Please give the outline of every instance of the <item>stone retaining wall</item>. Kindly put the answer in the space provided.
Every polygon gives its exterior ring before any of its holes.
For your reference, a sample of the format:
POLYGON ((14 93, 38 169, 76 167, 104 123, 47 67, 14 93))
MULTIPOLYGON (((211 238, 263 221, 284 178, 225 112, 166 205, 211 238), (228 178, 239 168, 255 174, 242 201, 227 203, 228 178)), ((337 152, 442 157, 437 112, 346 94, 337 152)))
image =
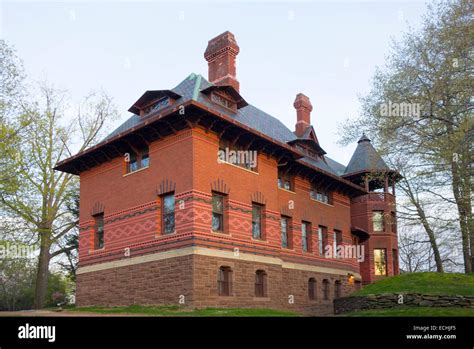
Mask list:
POLYGON ((414 294, 382 294, 380 295, 354 296, 338 298, 334 300, 334 314, 340 314, 359 310, 392 308, 406 305, 413 306, 446 307, 459 307, 474 308, 474 296, 449 295, 436 295, 414 294))

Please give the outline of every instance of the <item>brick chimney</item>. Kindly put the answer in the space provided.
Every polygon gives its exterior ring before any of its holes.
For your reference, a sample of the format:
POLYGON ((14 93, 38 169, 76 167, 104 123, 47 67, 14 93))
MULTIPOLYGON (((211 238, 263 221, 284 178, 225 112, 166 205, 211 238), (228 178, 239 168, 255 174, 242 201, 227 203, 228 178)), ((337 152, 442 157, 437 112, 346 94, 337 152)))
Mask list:
POLYGON ((303 135, 307 128, 311 123, 310 116, 313 109, 312 105, 308 97, 301 93, 299 93, 296 97, 294 102, 294 106, 297 112, 297 121, 295 127, 295 134, 299 137, 303 135))
POLYGON ((236 42, 234 35, 228 31, 226 31, 209 41, 204 56, 208 63, 208 73, 209 81, 217 85, 228 85, 233 87, 239 93, 239 83, 236 77, 236 57, 239 52, 239 47, 236 42))

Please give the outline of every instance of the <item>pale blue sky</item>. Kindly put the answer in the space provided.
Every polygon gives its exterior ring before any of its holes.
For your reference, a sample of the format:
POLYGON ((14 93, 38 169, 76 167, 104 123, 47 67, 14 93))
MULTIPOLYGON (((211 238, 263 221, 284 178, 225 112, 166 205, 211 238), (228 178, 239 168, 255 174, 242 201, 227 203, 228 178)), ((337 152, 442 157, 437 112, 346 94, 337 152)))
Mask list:
POLYGON ((34 79, 46 78, 57 86, 69 90, 72 96, 79 98, 92 89, 103 88, 113 97, 124 120, 129 116, 127 110, 146 89, 171 89, 192 72, 199 73, 207 78, 207 63, 202 56, 208 40, 226 30, 233 32, 240 47, 237 76, 241 86, 241 94, 250 103, 278 118, 293 130, 296 116, 292 103, 300 91, 310 97, 313 105, 312 121, 321 144, 331 157, 346 165, 356 144, 343 148, 337 145, 337 126, 348 117, 356 117, 359 112, 358 95, 368 92, 370 79, 377 65, 383 65, 392 38, 399 38, 408 25, 417 27, 427 6, 423 1, 373 2, 264 2, 248 1, 216 2, 117 2, 113 1, 87 2, 12 2, 0 0, 0 35, 16 48, 25 65, 27 74, 34 79))

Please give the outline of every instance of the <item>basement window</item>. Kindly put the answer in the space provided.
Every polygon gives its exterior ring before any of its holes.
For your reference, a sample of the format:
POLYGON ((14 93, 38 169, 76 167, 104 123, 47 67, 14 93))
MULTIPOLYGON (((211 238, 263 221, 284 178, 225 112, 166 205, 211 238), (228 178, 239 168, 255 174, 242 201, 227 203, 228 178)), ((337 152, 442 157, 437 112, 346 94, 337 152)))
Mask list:
POLYGON ((341 282, 340 280, 336 280, 335 282, 334 295, 335 298, 340 298, 341 296, 341 282))
POLYGON ((317 296, 316 295, 316 289, 317 283, 315 278, 310 278, 308 281, 308 298, 311 300, 316 300, 317 296))
POLYGON ((265 271, 263 270, 257 270, 255 276, 255 297, 266 297, 267 295, 267 285, 266 287, 267 281, 267 275, 265 271))
POLYGON ((329 280, 325 279, 324 279, 322 283, 322 287, 323 299, 325 300, 329 300, 329 280))
POLYGON ((218 292, 219 296, 231 296, 232 292, 232 269, 227 266, 223 266, 219 268, 218 277, 218 292))

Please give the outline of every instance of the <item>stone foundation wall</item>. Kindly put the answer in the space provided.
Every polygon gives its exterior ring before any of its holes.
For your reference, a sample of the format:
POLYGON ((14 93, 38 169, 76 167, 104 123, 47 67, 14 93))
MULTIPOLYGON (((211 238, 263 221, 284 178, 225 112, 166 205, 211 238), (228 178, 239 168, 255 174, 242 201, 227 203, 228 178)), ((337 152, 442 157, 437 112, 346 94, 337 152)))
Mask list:
POLYGON ((335 314, 340 314, 359 310, 391 308, 408 305, 411 306, 449 307, 461 307, 474 308, 474 295, 470 296, 452 295, 454 296, 438 295, 410 294, 384 294, 382 295, 373 295, 350 297, 344 297, 334 300, 334 310, 335 314), (403 296, 403 302, 399 303, 400 296, 403 296))
POLYGON ((77 274, 76 306, 124 306, 136 304, 151 304, 155 305, 178 304, 180 295, 185 295, 185 299, 192 304, 192 294, 193 286, 192 272, 193 268, 191 255, 162 260, 85 273, 77 274))
POLYGON ((136 304, 171 305, 179 305, 192 308, 221 307, 268 308, 289 310, 310 315, 324 315, 333 314, 333 302, 335 295, 335 280, 341 281, 341 295, 345 296, 354 290, 354 285, 349 284, 346 275, 327 274, 290 268, 283 268, 282 265, 201 255, 188 255, 143 263, 82 273, 77 276, 76 302, 78 306, 119 306, 136 304), (219 296, 217 284, 218 270, 222 265, 232 268, 232 296, 219 296), (255 297, 255 274, 256 270, 263 270, 267 275, 267 297, 255 297), (310 300, 308 294, 308 278, 316 278, 316 300, 310 300), (322 284, 324 278, 329 281, 329 300, 323 300, 322 284))

